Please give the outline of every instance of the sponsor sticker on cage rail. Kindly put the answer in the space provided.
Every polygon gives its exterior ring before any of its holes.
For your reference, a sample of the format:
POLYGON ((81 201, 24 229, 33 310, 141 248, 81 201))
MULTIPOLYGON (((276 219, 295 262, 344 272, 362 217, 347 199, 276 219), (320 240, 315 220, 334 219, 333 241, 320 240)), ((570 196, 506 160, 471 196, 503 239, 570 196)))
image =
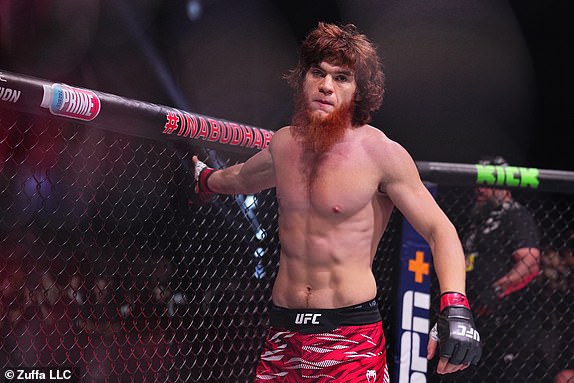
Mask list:
POLYGON ((226 121, 174 110, 166 112, 166 118, 162 133, 168 135, 174 134, 181 137, 217 143, 227 145, 233 147, 242 147, 261 150, 265 148, 269 145, 273 132, 271 131, 233 122, 226 121))
POLYGON ((101 102, 98 96, 93 91, 69 86, 62 84, 53 84, 51 85, 43 85, 43 98, 41 102, 41 107, 49 109, 52 114, 86 121, 90 121, 96 118, 100 111, 101 107, 101 102))

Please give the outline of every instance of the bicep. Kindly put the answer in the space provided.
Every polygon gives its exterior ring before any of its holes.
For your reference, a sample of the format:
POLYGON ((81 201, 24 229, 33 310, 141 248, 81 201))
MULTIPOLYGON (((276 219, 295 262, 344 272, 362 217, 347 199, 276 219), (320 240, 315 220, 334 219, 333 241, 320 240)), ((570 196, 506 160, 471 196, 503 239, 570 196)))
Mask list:
POLYGON ((413 161, 408 154, 404 154, 402 160, 397 164, 395 164, 393 169, 387 171, 390 175, 385 185, 385 191, 393 203, 414 228, 428 241, 432 239, 433 233, 450 223, 446 216, 437 204, 433 197, 420 178, 418 171, 413 161))
POLYGON ((244 162, 216 172, 209 178, 209 186, 216 192, 227 194, 250 194, 259 192, 276 186, 274 158, 273 152, 277 150, 274 147, 284 142, 285 130, 281 129, 274 134, 268 147, 257 153, 244 162), (214 184, 218 186, 212 187, 212 179, 214 184))
POLYGON ((238 175, 242 189, 241 193, 252 193, 271 188, 275 186, 275 174, 272 154, 268 147, 254 155, 243 164, 239 170, 238 175))
POLYGON ((399 182, 389 185, 387 189, 387 194, 397 208, 408 221, 427 241, 430 241, 433 234, 438 228, 437 226, 443 222, 447 223, 446 217, 435 201, 433 197, 421 181, 415 182, 399 182))

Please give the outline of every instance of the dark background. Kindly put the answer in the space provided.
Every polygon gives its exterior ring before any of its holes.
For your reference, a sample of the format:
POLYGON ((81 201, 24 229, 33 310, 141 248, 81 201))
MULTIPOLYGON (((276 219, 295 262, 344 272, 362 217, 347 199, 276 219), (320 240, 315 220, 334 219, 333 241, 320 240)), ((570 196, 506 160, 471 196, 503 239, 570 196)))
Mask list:
POLYGON ((374 117, 373 124, 409 150, 415 160, 472 163, 484 154, 501 154, 514 165, 551 169, 574 170, 572 150, 573 107, 572 54, 572 13, 567 1, 517 0, 348 0, 344 1, 260 0, 99 0, 0 0, 0 69, 175 107, 202 114, 237 121, 272 130, 288 124, 291 111, 291 92, 281 76, 296 64, 298 43, 318 21, 353 22, 377 44, 387 78, 384 106, 374 117))

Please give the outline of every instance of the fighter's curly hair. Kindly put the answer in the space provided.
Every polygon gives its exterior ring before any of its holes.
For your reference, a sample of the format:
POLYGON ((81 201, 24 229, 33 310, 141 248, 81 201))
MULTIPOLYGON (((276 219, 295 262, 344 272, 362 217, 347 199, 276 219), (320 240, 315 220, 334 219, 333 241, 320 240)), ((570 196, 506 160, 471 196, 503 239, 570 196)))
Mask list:
POLYGON ((306 73, 311 67, 324 61, 333 65, 346 66, 354 71, 357 84, 357 90, 352 120, 354 127, 369 123, 372 117, 372 113, 381 106, 383 99, 385 78, 380 60, 374 44, 352 24, 339 25, 320 22, 317 28, 310 32, 301 44, 299 60, 297 66, 288 72, 284 77, 287 81, 296 91, 296 97, 300 94, 306 73))

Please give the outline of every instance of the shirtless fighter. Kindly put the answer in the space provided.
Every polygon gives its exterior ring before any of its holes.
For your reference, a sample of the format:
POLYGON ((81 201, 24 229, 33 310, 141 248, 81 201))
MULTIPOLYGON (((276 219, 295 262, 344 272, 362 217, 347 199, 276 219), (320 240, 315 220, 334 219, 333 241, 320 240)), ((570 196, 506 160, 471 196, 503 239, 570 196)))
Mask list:
POLYGON ((269 146, 243 163, 219 170, 209 168, 195 157, 196 191, 204 197, 213 193, 234 194, 249 194, 275 187, 279 208, 280 265, 273 289, 269 332, 256 373, 255 382, 389 382, 385 353, 385 342, 379 310, 376 301, 376 282, 372 270, 373 258, 395 205, 430 245, 442 294, 438 333, 429 343, 429 357, 433 357, 439 338, 440 358, 437 373, 448 373, 460 370, 479 360, 481 347, 465 295, 465 261, 460 241, 453 226, 422 183, 413 160, 405 149, 368 123, 382 102, 384 77, 374 45, 352 25, 338 26, 321 22, 304 40, 298 66, 285 77, 295 89, 296 108, 291 125, 278 130, 273 136, 269 146), (459 330, 463 327, 476 334, 469 338, 459 330))

